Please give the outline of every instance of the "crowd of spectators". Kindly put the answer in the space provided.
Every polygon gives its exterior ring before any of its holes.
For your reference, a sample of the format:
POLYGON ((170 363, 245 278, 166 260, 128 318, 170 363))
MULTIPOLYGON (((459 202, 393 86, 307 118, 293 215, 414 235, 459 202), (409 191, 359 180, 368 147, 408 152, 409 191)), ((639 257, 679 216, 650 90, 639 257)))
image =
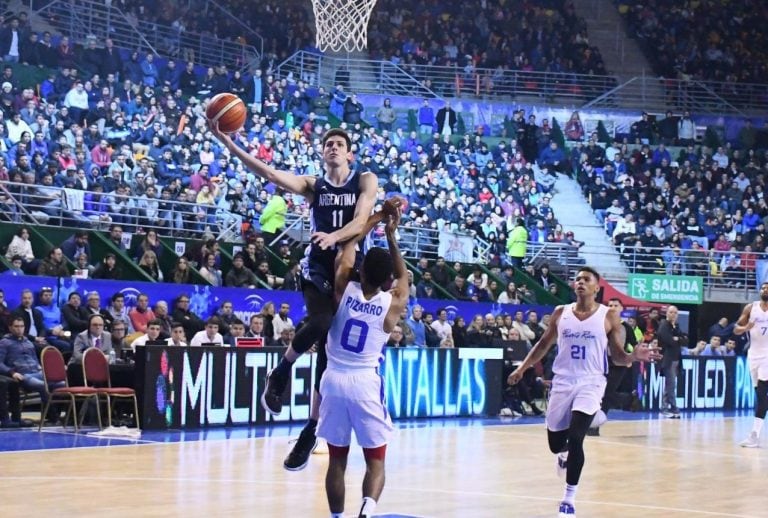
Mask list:
POLYGON ((454 68, 458 75, 458 85, 474 91, 478 72, 482 77, 482 89, 489 92, 497 88, 509 90, 505 77, 508 72, 548 72, 565 75, 569 74, 608 75, 598 48, 590 45, 585 20, 577 15, 571 0, 544 0, 516 5, 513 10, 499 0, 452 3, 434 1, 408 5, 389 0, 376 4, 368 32, 371 58, 387 60, 399 65, 436 92, 449 92, 454 90, 456 79, 453 73, 432 74, 420 66, 427 65, 454 68))
MULTIPOLYGON (((235 139, 251 153, 273 166, 302 174, 321 175, 320 140, 334 114, 351 134, 358 170, 375 172, 379 179, 381 200, 396 193, 408 197, 411 203, 404 221, 404 234, 419 228, 467 232, 490 243, 494 266, 507 262, 509 234, 521 218, 536 242, 571 241, 549 205, 556 172, 564 169, 564 152, 550 142, 550 124, 518 111, 510 123, 510 138, 490 147, 481 134, 468 134, 456 140, 456 114, 448 105, 425 120, 420 112, 420 132, 409 132, 381 118, 376 128, 361 121, 362 104, 339 84, 329 92, 290 77, 277 79, 268 68, 243 77, 222 67, 202 71, 191 62, 181 65, 135 53, 126 61, 110 41, 89 40, 84 48, 71 49, 71 62, 62 57, 63 37, 54 58, 58 69, 39 84, 20 83, 12 66, 6 63, 1 79, 0 134, 0 180, 9 182, 8 194, 23 202, 38 220, 103 230, 114 224, 142 234, 152 228, 164 235, 217 235, 225 228, 236 228, 250 242, 262 228, 273 237, 281 225, 266 223, 271 201, 281 199, 279 216, 309 214, 303 198, 276 191, 229 156, 207 129, 204 115, 205 97, 227 90, 241 95, 251 109, 244 130, 235 139), (540 171, 532 166, 537 160, 545 167, 540 171)), ((14 18, 8 28, 22 36, 18 41, 19 62, 34 66, 52 36, 44 33, 38 42, 22 16, 14 18)), ((0 196, 6 218, 19 222, 25 218, 8 196, 0 196)), ((153 278, 160 278, 148 257, 145 265, 153 278)))
POLYGON ((762 26, 768 14, 768 5, 761 0, 746 0, 738 2, 725 2, 710 0, 695 2, 680 0, 645 3, 628 3, 620 0, 621 9, 624 13, 630 34, 638 39, 645 51, 646 56, 655 67, 658 74, 667 78, 689 78, 736 83, 768 83, 768 44, 762 26))
POLYGON ((745 121, 735 141, 715 147, 695 146, 691 135, 682 133, 689 123, 689 113, 678 118, 670 113, 657 124, 650 124, 646 113, 633 127, 638 145, 630 147, 626 142, 615 141, 603 147, 594 140, 573 147, 572 154, 577 179, 597 218, 634 271, 710 276, 727 285, 739 286, 754 283, 756 260, 765 258, 768 251, 766 231, 768 208, 765 197, 765 183, 768 161, 764 138, 758 138, 758 131, 749 120, 745 121), (677 146, 674 154, 666 145, 677 146))

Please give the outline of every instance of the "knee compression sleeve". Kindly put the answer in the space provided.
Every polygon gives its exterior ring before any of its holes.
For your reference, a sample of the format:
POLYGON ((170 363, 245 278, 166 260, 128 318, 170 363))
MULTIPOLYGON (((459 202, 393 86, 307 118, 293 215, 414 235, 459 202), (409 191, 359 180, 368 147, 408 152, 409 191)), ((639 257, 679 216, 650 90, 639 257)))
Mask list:
POLYGON ((768 380, 759 380, 756 389, 756 397, 755 416, 764 420, 768 411, 768 380))
POLYGON ((566 474, 566 482, 570 485, 576 485, 578 484, 585 460, 583 446, 584 439, 594 416, 579 412, 573 412, 570 426, 568 432, 568 462, 566 474))
POLYGON ((315 370, 315 382, 314 386, 315 390, 319 393, 320 389, 320 384, 323 374, 327 367, 327 353, 325 347, 326 343, 326 339, 322 339, 318 345, 317 355, 316 359, 315 370))
POLYGON ((329 456, 335 458, 346 458, 348 455, 350 447, 348 446, 335 446, 328 443, 329 456))
POLYGON ((363 448, 364 457, 366 461, 371 460, 384 460, 386 453, 386 445, 384 445, 374 448, 363 448))
POLYGON ((567 445, 568 441, 568 430, 554 431, 548 430, 548 441, 549 447, 552 453, 557 454, 562 452, 566 450, 567 445))

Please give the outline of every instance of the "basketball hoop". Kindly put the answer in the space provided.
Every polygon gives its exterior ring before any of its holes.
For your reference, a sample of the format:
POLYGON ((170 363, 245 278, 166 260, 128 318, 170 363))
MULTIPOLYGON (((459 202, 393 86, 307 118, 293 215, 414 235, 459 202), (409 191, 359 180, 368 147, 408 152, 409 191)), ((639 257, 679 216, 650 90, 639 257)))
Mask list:
POLYGON ((322 51, 329 51, 338 52, 344 50, 348 52, 363 50, 367 48, 367 27, 372 10, 378 0, 312 0, 313 9, 315 17, 316 31, 316 45, 322 51))

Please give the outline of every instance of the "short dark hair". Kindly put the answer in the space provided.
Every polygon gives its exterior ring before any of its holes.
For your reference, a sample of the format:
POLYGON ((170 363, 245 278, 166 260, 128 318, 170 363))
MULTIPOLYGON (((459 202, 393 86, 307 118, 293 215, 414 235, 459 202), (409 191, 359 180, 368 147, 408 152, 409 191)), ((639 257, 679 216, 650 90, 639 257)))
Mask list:
POLYGON ((221 322, 219 318, 217 317, 210 317, 206 322, 205 324, 206 326, 211 325, 221 326, 221 322))
POLYGON ((123 299, 125 298, 123 293, 121 292, 117 292, 113 294, 111 298, 111 301, 114 302, 119 299, 123 299))
POLYGON ((599 273, 593 268, 588 266, 581 266, 577 272, 577 274, 581 272, 586 272, 592 274, 598 282, 600 281, 601 277, 599 273))
POLYGON ((172 330, 180 327, 182 328, 184 327, 182 323, 173 321, 170 326, 172 330))
POLYGON ((157 326, 162 327, 162 321, 159 319, 153 319, 149 321, 147 325, 147 328, 151 326, 157 326))
POLYGON ((391 276, 394 268, 392 258, 389 252, 380 247, 372 247, 366 254, 361 267, 364 273, 366 282, 377 287, 383 285, 391 276))
POLYGON ((351 150, 352 143, 348 133, 344 130, 340 128, 332 128, 326 132, 323 136, 322 141, 323 147, 324 147, 328 139, 335 136, 339 136, 344 139, 348 150, 351 150))
POLYGON ((245 323, 241 320, 239 319, 235 319, 230 323, 230 327, 232 327, 236 325, 239 325, 245 327, 245 323))

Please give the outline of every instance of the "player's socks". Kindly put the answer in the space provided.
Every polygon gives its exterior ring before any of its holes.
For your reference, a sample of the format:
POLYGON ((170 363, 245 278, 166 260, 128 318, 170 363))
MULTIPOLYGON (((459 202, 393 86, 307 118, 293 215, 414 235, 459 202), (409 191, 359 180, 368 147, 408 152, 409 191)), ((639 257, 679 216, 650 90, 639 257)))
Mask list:
POLYGON ((566 478, 567 465, 568 455, 568 451, 559 453, 556 457, 556 469, 558 477, 562 479, 566 478))
POLYGON ((375 510, 377 504, 375 500, 369 497, 364 497, 363 500, 358 518, 368 518, 372 517, 373 513, 375 510))
POLYGON ((344 517, 343 513, 331 513, 331 517, 329 518, 344 518, 344 517))
POLYGON ((760 437, 762 428, 764 423, 764 419, 755 417, 757 418, 754 419, 752 431, 758 438, 760 437))
POLYGON ((575 498, 578 486, 574 485, 566 484, 563 500, 562 501, 573 506, 575 502, 575 498))

